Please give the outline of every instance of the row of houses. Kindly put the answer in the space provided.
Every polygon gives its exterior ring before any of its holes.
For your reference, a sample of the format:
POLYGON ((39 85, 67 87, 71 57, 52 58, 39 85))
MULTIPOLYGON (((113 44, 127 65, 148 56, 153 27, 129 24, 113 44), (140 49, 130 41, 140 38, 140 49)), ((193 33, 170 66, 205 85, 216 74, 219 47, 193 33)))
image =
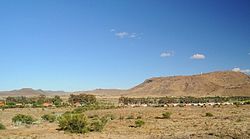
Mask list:
MULTIPOLYGON (((137 107, 159 107, 157 106, 166 107, 170 107, 185 106, 209 106, 224 105, 232 105, 234 104, 230 102, 218 103, 210 102, 212 103, 177 103, 161 104, 131 104, 125 105, 121 103, 121 104, 118 105, 122 106, 137 107)), ((241 104, 243 104, 242 102, 241 104)))

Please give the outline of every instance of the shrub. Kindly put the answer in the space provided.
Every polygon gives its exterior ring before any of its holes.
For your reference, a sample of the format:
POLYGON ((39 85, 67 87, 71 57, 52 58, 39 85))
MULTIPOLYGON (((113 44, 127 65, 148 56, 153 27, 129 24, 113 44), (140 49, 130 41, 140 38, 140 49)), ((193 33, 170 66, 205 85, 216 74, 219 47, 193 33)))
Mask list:
POLYGON ((249 105, 250 104, 250 100, 244 102, 245 105, 249 105))
POLYGON ((134 119, 134 116, 133 115, 129 115, 126 119, 134 119))
POLYGON ((0 130, 2 130, 6 129, 4 125, 1 123, 0 124, 0 130))
POLYGON ((102 131, 107 122, 108 122, 109 118, 105 116, 101 118, 96 115, 92 116, 88 116, 91 118, 87 119, 89 118, 83 113, 72 113, 68 112, 62 115, 62 116, 58 118, 59 124, 60 129, 63 130, 68 131, 72 133, 84 133, 91 132, 95 131, 98 132, 102 131))
POLYGON ((207 117, 212 117, 213 115, 213 114, 208 112, 204 115, 207 117))
POLYGON ((31 124, 35 121, 32 117, 28 115, 19 114, 17 115, 12 118, 12 122, 19 125, 20 124, 31 124))
POLYGON ((136 120, 135 123, 135 127, 140 127, 146 123, 142 120, 136 120))
POLYGON ((66 131, 68 131, 72 133, 87 133, 88 131, 88 126, 89 124, 88 119, 86 115, 82 113, 78 114, 80 113, 66 113, 64 114, 60 117, 58 118, 59 124, 60 129, 66 131))
POLYGON ((239 102, 234 102, 233 104, 237 107, 238 107, 242 104, 239 102))
POLYGON ((16 106, 16 103, 12 102, 7 102, 6 105, 9 106, 16 106))
POLYGON ((92 120, 88 129, 88 130, 92 132, 93 131, 101 132, 106 124, 108 120, 104 117, 100 119, 101 118, 97 117, 93 119, 92 120))
POLYGON ((137 116, 136 119, 142 119, 142 116, 137 116))
POLYGON ((73 113, 82 113, 88 110, 88 108, 86 107, 79 107, 75 109, 74 108, 73 113))
POLYGON ((116 119, 115 115, 111 114, 108 114, 106 115, 102 118, 106 118, 108 120, 115 120, 116 119))
POLYGON ((162 114, 162 118, 165 119, 170 119, 171 113, 170 112, 166 112, 162 114))
POLYGON ((124 116, 120 115, 119 118, 119 120, 123 120, 124 118, 124 116))
POLYGON ((46 114, 41 117, 42 119, 51 123, 56 121, 56 116, 51 114, 46 114))

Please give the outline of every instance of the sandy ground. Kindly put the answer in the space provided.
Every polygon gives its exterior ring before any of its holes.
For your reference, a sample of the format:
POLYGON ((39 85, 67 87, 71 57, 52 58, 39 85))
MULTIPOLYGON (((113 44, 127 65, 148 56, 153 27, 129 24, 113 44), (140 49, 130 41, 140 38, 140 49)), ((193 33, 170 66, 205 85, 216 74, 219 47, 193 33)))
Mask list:
POLYGON ((77 139, 79 138, 100 139, 153 139, 157 138, 161 139, 176 138, 180 139, 197 138, 211 139, 218 138, 239 138, 246 139, 250 138, 250 105, 247 106, 242 106, 238 107, 234 106, 225 106, 213 108, 214 107, 173 107, 155 108, 151 107, 129 108, 125 108, 105 110, 95 110, 86 112, 87 115, 93 115, 97 114, 99 115, 112 114, 116 116, 115 120, 109 121, 102 132, 95 132, 84 134, 72 134, 57 130, 59 124, 55 123, 49 123, 41 121, 40 118, 43 114, 54 113, 59 114, 69 110, 65 108, 55 109, 28 108, 18 109, 7 109, 3 111, 0 111, 0 122, 4 124, 7 129, 0 131, 0 139, 42 139, 44 138, 49 139, 77 139), (11 118, 18 113, 31 115, 42 122, 29 126, 14 126, 11 122, 11 118), (145 125, 139 128, 128 127, 134 124, 135 119, 125 119, 132 114, 134 117, 141 116, 143 121, 145 121, 145 125), (170 119, 156 119, 155 117, 160 116, 164 112, 171 112, 172 114, 170 119), (204 113, 209 112, 215 115, 212 117, 206 117, 204 113), (124 119, 119 118, 124 116, 124 119))

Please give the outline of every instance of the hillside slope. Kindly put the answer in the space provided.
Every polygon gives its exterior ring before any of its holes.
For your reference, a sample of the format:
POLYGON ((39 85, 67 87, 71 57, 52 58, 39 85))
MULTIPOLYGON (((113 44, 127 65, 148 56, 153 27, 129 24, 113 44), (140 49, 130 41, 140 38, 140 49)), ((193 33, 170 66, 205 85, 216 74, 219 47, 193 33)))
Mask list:
POLYGON ((127 96, 194 96, 198 97, 205 96, 250 96, 250 76, 240 72, 227 71, 223 72, 215 72, 198 75, 188 76, 181 76, 163 77, 153 78, 146 80, 141 84, 133 88, 128 90, 127 96))

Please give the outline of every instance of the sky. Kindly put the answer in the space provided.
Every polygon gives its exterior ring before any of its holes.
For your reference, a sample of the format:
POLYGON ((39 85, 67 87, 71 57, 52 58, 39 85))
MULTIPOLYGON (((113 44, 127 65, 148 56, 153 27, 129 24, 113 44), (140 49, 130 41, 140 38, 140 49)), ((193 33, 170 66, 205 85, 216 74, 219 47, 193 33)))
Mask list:
POLYGON ((0 0, 0 90, 10 90, 24 88, 29 88, 49 90, 63 90, 67 91, 88 90, 99 88, 111 88, 128 89, 142 82, 148 78, 161 76, 188 75, 217 71, 231 70, 249 73, 250 65, 250 0, 244 0, 35 0, 0 0))

